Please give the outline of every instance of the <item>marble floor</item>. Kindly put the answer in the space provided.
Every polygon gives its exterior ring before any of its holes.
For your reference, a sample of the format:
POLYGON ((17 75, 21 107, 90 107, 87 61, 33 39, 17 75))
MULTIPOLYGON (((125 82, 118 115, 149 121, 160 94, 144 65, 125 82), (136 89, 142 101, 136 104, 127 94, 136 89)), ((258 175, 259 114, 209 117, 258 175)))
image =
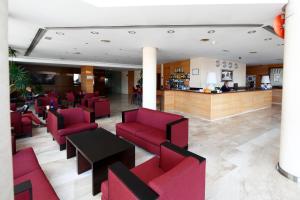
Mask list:
MULTIPOLYGON (((188 115, 184 115, 189 118, 189 150, 207 158, 206 175, 206 199, 211 200, 300 200, 300 186, 288 180, 279 174, 275 169, 276 164, 278 161, 279 147, 281 106, 273 105, 273 107, 213 122, 204 121, 188 115)), ((75 158, 67 160, 65 151, 60 151, 56 142, 52 140, 51 134, 46 133, 46 128, 34 128, 32 137, 17 140, 17 148, 20 149, 27 147, 32 146, 44 171, 59 197, 63 200, 85 200, 100 199, 101 194, 92 197, 91 186, 91 170, 79 175, 77 175, 75 158)), ((110 118, 97 119, 97 123, 102 127, 112 132, 115 132, 115 123, 121 122, 121 111, 134 108, 136 106, 128 105, 128 95, 116 95, 111 97, 111 102, 112 114, 110 118)), ((141 163, 153 156, 149 153, 137 147, 136 150, 136 164, 141 163)))

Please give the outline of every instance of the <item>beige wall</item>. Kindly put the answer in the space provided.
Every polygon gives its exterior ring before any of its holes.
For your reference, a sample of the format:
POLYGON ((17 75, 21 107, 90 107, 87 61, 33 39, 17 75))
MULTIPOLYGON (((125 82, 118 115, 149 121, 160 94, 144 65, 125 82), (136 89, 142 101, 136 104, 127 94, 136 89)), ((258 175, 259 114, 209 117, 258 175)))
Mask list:
MULTIPOLYGON (((244 87, 246 84, 246 64, 234 61, 231 62, 239 64, 238 65, 238 69, 233 68, 235 67, 230 68, 216 67, 216 59, 212 58, 198 57, 196 58, 191 58, 190 61, 190 87, 206 87, 206 81, 208 72, 216 72, 217 78, 219 85, 222 85, 221 78, 221 70, 224 69, 233 70, 233 82, 239 84, 239 86, 244 87), (196 68, 199 68, 199 75, 194 75, 192 74, 192 70, 196 68)), ((223 60, 220 60, 221 64, 223 60)))

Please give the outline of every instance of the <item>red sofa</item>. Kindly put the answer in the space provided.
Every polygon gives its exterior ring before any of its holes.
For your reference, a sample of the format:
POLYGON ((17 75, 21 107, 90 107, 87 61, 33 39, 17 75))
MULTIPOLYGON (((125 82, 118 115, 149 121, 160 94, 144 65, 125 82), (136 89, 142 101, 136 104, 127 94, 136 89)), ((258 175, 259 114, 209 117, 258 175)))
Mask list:
POLYGON ((155 154, 159 155, 160 149, 160 144, 166 141, 169 141, 174 144, 180 147, 184 148, 188 148, 188 120, 182 116, 143 108, 127 111, 122 112, 122 123, 116 124, 116 136, 122 137, 151 152, 155 154))
POLYGON ((50 97, 42 96, 43 97, 39 97, 35 100, 34 105, 35 113, 38 114, 39 117, 42 117, 44 114, 44 112, 46 108, 46 106, 50 105, 50 102, 53 101, 54 107, 57 108, 58 108, 59 103, 58 98, 54 97, 50 97))
POLYGON ((40 166, 34 152, 32 148, 27 148, 19 151, 13 156, 13 172, 14 182, 15 200, 40 200, 44 199, 51 200, 57 200, 59 199, 40 166))
POLYGON ((110 102, 108 98, 92 97, 87 100, 87 107, 95 112, 95 117, 97 118, 106 116, 110 117, 111 112, 110 111, 110 102))
POLYGON ((108 180, 102 183, 101 187, 102 195, 102 200, 112 200, 123 199, 132 200, 141 199, 180 200, 184 199, 193 200, 205 200, 205 181, 206 159, 202 157, 178 147, 170 143, 166 142, 160 146, 160 157, 156 156, 149 160, 129 170, 120 162, 118 162, 110 166, 108 170, 108 180))
POLYGON ((15 112, 11 112, 11 126, 13 127, 13 131, 16 137, 24 135, 31 136, 32 136, 32 122, 30 118, 22 115, 20 112, 14 111, 15 112))
POLYGON ((48 131, 52 134, 53 138, 57 141, 60 146, 60 150, 61 150, 65 149, 66 145, 65 137, 68 135, 75 134, 83 131, 95 129, 98 127, 98 123, 94 123, 95 121, 94 112, 91 112, 87 110, 80 108, 69 108, 67 109, 60 109, 56 111, 49 111, 47 120, 48 124, 47 125, 48 131))

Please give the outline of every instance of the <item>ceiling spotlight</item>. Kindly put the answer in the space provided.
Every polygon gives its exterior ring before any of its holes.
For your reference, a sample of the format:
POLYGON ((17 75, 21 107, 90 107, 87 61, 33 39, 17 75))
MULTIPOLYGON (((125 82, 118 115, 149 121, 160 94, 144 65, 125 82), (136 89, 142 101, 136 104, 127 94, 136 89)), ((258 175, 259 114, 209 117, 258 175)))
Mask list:
POLYGON ((252 30, 247 32, 249 33, 247 34, 252 34, 256 33, 256 30, 252 30))
POLYGON ((134 31, 128 31, 129 34, 136 34, 136 32, 134 31))
POLYGON ((56 32, 56 34, 61 36, 65 34, 62 32, 56 32))
POLYGON ((86 45, 90 43, 86 42, 85 45, 86 43, 86 45))
POLYGON ((239 60, 243 59, 241 58, 243 57, 238 57, 239 60))
POLYGON ((208 38, 204 38, 204 39, 199 40, 203 42, 208 42, 210 40, 208 38))
POLYGON ((79 52, 75 52, 72 54, 78 55, 82 53, 79 52))
POLYGON ((167 33, 172 34, 176 32, 173 30, 168 30, 167 33))
POLYGON ((281 44, 277 44, 277 46, 284 46, 284 44, 282 42, 281 44))
POLYGON ((228 52, 230 51, 225 49, 221 51, 228 53, 226 52, 228 52))
POLYGON ((272 38, 265 38, 264 41, 268 41, 272 40, 272 38))
POLYGON ((247 53, 251 54, 256 54, 258 52, 254 51, 251 51, 247 53))
POLYGON ((98 35, 100 33, 96 31, 92 31, 89 33, 96 35, 98 35))
POLYGON ((49 40, 52 40, 52 37, 47 36, 43 39, 49 40))
POLYGON ((215 33, 215 30, 209 30, 208 33, 211 34, 215 33))
POLYGON ((112 41, 108 40, 99 40, 102 42, 106 43, 110 43, 112 41))

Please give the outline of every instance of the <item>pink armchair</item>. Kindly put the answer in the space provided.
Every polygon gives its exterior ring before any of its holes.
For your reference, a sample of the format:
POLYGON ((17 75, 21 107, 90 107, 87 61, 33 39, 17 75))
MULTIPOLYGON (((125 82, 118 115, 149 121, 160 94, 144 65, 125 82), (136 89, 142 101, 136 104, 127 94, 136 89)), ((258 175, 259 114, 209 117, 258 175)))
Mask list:
POLYGON ((160 153, 160 157, 156 156, 149 160, 130 170, 127 169, 122 163, 118 162, 110 166, 108 172, 108 180, 102 183, 101 187, 102 195, 102 200, 110 200, 125 199, 129 200, 146 199, 156 199, 165 200, 174 199, 205 200, 205 179, 206 159, 202 157, 166 142, 161 145, 160 153))
POLYGON ((57 141, 60 146, 60 150, 61 150, 65 149, 66 145, 66 141, 65 137, 68 135, 75 134, 84 131, 96 129, 98 125, 95 121, 94 112, 91 112, 87 110, 85 110, 81 108, 70 108, 66 109, 62 109, 57 111, 49 111, 47 121, 48 123, 47 128, 48 126, 48 131, 52 134, 53 138, 57 141))
POLYGON ((95 97, 93 97, 87 100, 87 107, 91 109, 95 112, 95 117, 97 118, 106 116, 110 117, 111 112, 110 111, 110 103, 109 99, 105 98, 95 97))

